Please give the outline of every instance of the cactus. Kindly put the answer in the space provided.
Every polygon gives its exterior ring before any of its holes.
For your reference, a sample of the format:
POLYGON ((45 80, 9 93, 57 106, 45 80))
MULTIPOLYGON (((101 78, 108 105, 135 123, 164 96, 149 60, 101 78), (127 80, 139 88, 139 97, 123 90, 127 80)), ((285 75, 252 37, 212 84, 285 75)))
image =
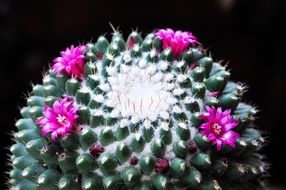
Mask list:
POLYGON ((34 85, 26 106, 21 109, 22 118, 16 122, 15 143, 11 148, 12 169, 10 173, 10 182, 12 189, 26 190, 81 189, 85 190, 100 189, 110 190, 117 189, 133 189, 137 190, 150 189, 199 189, 203 190, 236 189, 263 189, 266 164, 259 153, 264 141, 260 131, 255 128, 253 123, 257 109, 241 101, 245 88, 243 84, 230 81, 230 73, 226 67, 215 61, 208 55, 192 33, 162 29, 149 34, 143 39, 137 31, 133 31, 125 41, 121 33, 115 30, 110 43, 104 36, 100 36, 96 42, 69 48, 61 52, 61 56, 55 59, 51 69, 44 75, 43 84, 34 85))

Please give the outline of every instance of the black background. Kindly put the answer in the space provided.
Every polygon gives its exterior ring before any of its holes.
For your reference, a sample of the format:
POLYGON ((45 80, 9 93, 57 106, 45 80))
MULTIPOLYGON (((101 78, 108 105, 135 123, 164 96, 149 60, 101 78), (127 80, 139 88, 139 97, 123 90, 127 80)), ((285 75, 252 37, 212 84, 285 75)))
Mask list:
POLYGON ((2 174, 6 169, 5 165, 8 151, 3 149, 11 144, 8 133, 15 129, 14 124, 15 120, 20 117, 18 108, 25 105, 25 96, 31 89, 31 83, 40 83, 43 70, 47 70, 49 65, 53 58, 59 55, 59 51, 70 45, 95 40, 99 35, 112 32, 108 22, 110 22, 115 26, 119 26, 125 37, 134 29, 138 28, 143 35, 157 28, 171 27, 177 29, 192 31, 199 40, 212 53, 214 60, 224 60, 225 63, 229 62, 233 80, 247 83, 250 88, 244 100, 255 105, 261 110, 258 116, 257 123, 262 131, 266 133, 268 144, 264 149, 267 160, 271 163, 270 174, 270 185, 286 186, 285 174, 286 170, 285 156, 286 146, 286 138, 285 111, 286 107, 285 38, 285 18, 283 14, 286 10, 282 4, 283 0, 207 0, 193 1, 189 0, 157 1, 94 1, 83 1, 60 0, 56 1, 40 0, 11 1, 5 0, 0 0, 0 119, 1 163, 0 170, 2 174))

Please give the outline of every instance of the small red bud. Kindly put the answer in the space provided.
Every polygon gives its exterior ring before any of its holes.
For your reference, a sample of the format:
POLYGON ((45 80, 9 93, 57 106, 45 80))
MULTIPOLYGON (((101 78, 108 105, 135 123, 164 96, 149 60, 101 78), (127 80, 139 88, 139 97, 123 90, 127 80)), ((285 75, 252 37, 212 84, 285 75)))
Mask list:
POLYGON ((191 141, 190 143, 189 141, 188 147, 189 145, 189 150, 190 154, 194 154, 197 150, 197 147, 195 143, 191 141))
POLYGON ((103 151, 104 153, 104 147, 98 143, 96 143, 92 145, 89 149, 90 154, 94 156, 94 157, 98 157, 103 151))
POLYGON ((158 172, 163 172, 168 170, 169 166, 169 161, 166 159, 158 159, 157 161, 156 159, 155 166, 155 171, 158 172))
POLYGON ((130 163, 132 165, 136 165, 138 163, 139 159, 135 156, 133 156, 132 158, 131 156, 130 163))

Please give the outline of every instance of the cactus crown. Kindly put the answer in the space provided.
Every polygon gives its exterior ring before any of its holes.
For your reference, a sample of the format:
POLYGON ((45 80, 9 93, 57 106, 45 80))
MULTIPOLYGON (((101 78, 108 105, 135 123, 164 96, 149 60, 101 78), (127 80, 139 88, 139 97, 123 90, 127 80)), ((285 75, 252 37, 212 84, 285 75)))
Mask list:
POLYGON ((115 31, 110 42, 102 35, 96 42, 69 48, 62 52, 60 57, 56 58, 52 67, 44 77, 43 84, 35 85, 25 107, 21 109, 22 118, 15 123, 19 131, 15 133, 15 143, 11 148, 12 169, 10 173, 10 184, 17 189, 50 189, 82 189, 86 190, 99 189, 198 189, 207 190, 230 189, 261 189, 265 164, 258 152, 264 141, 259 131, 252 126, 256 109, 240 100, 245 90, 243 85, 230 81, 230 72, 219 63, 213 61, 191 33, 167 29, 148 34, 143 40, 138 32, 133 31, 125 42, 121 33, 115 31))

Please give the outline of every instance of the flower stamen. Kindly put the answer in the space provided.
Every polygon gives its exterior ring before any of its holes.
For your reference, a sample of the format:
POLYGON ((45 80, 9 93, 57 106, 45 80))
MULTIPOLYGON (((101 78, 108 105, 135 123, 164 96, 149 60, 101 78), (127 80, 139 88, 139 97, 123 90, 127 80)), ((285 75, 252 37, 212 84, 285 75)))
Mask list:
POLYGON ((215 123, 211 125, 211 129, 213 133, 217 136, 221 136, 220 135, 222 131, 222 128, 219 124, 215 123))
POLYGON ((58 116, 56 118, 59 124, 64 125, 68 122, 68 120, 66 116, 64 115, 58 114, 58 116))

